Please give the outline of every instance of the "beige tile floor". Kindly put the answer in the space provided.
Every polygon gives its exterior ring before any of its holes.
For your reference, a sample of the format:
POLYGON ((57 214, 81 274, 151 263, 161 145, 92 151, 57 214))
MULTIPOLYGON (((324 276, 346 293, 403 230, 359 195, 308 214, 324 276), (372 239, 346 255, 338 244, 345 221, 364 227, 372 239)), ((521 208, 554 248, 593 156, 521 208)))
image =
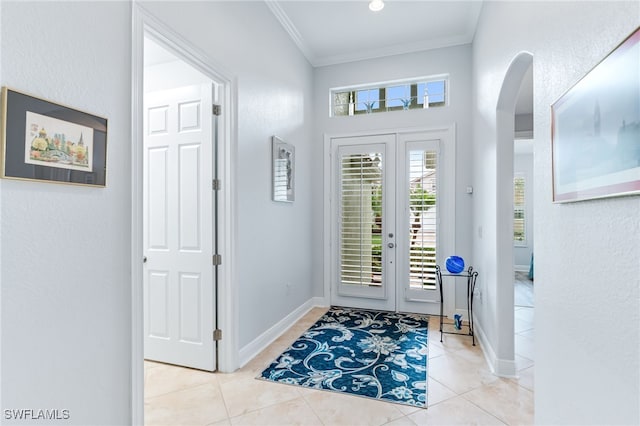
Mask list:
MULTIPOLYGON (((422 409, 330 392, 313 390, 263 381, 254 379, 266 366, 327 310, 315 307, 290 329, 243 368, 232 374, 210 373, 151 362, 145 362, 145 424, 152 425, 362 425, 372 426, 379 425, 456 425, 460 424, 487 425, 528 425, 533 423, 533 357, 525 343, 516 346, 520 379, 504 379, 491 375, 479 346, 472 346, 470 337, 446 335, 440 343, 437 317, 431 317, 429 323, 429 364, 428 409, 422 409)), ((516 309, 516 319, 520 319, 520 333, 523 339, 531 339, 533 318, 527 311, 520 315, 516 309)))

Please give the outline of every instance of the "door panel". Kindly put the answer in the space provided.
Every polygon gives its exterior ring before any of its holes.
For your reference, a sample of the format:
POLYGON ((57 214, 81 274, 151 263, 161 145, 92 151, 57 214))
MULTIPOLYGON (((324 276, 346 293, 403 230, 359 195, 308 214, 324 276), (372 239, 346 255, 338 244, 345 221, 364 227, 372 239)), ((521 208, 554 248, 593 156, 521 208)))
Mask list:
POLYGON ((181 251, 201 251, 202 219, 200 214, 203 209, 200 195, 202 191, 200 187, 201 183, 201 173, 200 166, 204 161, 201 155, 201 148, 199 144, 194 145, 180 145, 179 156, 179 229, 179 246, 181 251))
POLYGON ((215 369, 215 348, 213 337, 215 312, 213 254, 214 229, 213 196, 211 188, 214 161, 212 119, 209 113, 212 102, 212 84, 204 84, 145 94, 144 183, 144 248, 146 259, 144 281, 145 319, 145 358, 158 361, 211 371, 215 369))
MULTIPOLYGON (((332 265, 331 304, 338 305, 383 310, 438 314, 440 306, 440 293, 436 283, 435 266, 441 258, 439 229, 441 213, 438 192, 439 185, 440 139, 424 133, 335 138, 331 139, 332 189, 332 265)), ((455 296, 452 288, 445 292, 452 303, 455 296)), ((452 209, 445 210, 452 219, 455 215, 452 209)))
POLYGON ((332 304, 345 305, 365 308, 391 310, 395 304, 395 291, 392 286, 394 271, 394 262, 393 249, 387 246, 394 243, 388 235, 394 221, 394 206, 393 180, 388 178, 393 171, 394 153, 392 148, 393 135, 382 135, 367 137, 334 139, 335 158, 333 175, 335 179, 336 195, 334 213, 337 217, 333 229, 334 240, 338 247, 334 254, 334 289, 332 299, 332 304))
POLYGON ((150 148, 145 151, 147 163, 145 192, 154 195, 145 197, 147 204, 146 215, 145 220, 147 221, 145 229, 152 229, 153 232, 148 233, 146 241, 148 249, 160 250, 164 250, 168 249, 168 213, 169 209, 167 193, 168 189, 167 185, 168 177, 168 147, 164 147, 150 148))
POLYGON ((168 310, 169 291, 168 278, 168 271, 150 271, 148 274, 148 290, 146 300, 148 308, 146 310, 147 315, 148 335, 154 338, 164 339, 168 339, 170 335, 169 331, 168 322, 169 315, 168 310))
POLYGON ((202 344, 203 336, 201 319, 201 305, 202 283, 200 274, 184 273, 180 275, 180 297, 179 301, 180 309, 179 341, 184 342, 202 344))

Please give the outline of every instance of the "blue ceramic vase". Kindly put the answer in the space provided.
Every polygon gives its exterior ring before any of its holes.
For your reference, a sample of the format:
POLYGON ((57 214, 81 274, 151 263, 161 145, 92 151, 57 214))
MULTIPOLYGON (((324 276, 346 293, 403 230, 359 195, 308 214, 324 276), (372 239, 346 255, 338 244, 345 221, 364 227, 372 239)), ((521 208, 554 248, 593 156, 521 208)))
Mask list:
POLYGON ((458 256, 451 256, 446 259, 445 265, 447 269, 450 273, 457 274, 461 273, 464 269, 464 259, 458 256))

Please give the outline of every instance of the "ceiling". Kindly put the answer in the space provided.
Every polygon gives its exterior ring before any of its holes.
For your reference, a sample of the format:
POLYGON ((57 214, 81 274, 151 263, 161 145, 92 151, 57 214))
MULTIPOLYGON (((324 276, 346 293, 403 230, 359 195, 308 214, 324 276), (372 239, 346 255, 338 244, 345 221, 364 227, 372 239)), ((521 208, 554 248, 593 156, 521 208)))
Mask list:
MULTIPOLYGON (((473 39, 482 6, 482 0, 385 0, 385 8, 379 12, 371 12, 368 8, 368 0, 264 0, 268 7, 312 65, 322 66, 470 43, 473 39)), ((523 82, 515 114, 531 114, 533 110, 532 74, 530 69, 523 82)), ((150 40, 145 41, 145 65, 151 65, 177 60, 173 55, 150 40)))
POLYGON ((425 50, 471 43, 473 39, 482 4, 481 0, 454 1, 416 0, 385 0, 385 8, 377 13, 369 10, 367 0, 328 1, 298 0, 265 0, 267 5, 313 66, 321 66, 425 50))
MULTIPOLYGON (((316 67, 452 46, 472 43, 484 0, 385 0, 385 6, 380 12, 371 12, 368 7, 369 0, 263 0, 311 64, 316 67)), ((533 84, 531 68, 524 79, 516 109, 516 114, 533 114, 533 84)))

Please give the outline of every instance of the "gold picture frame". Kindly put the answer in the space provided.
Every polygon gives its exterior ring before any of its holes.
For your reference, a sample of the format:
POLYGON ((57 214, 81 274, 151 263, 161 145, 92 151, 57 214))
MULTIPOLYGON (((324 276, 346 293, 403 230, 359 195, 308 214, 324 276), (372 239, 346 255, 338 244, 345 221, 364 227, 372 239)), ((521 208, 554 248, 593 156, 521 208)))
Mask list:
POLYGON ((2 87, 2 123, 0 161, 1 178, 100 187, 106 187, 107 119, 8 88, 2 87))

